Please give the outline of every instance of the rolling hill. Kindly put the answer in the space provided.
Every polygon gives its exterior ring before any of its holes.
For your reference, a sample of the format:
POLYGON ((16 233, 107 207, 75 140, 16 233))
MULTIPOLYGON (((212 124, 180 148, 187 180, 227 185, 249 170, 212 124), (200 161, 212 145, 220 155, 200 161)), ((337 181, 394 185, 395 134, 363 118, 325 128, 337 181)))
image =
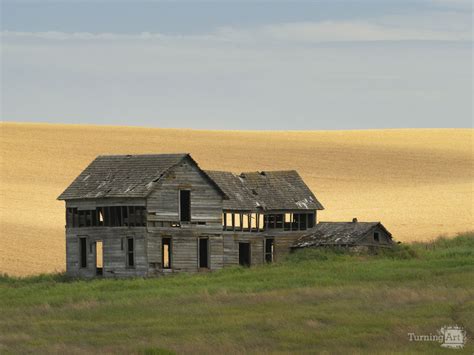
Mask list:
POLYGON ((2 249, 0 260, 0 272, 16 275, 24 275, 63 270, 65 257, 64 234, 64 205, 55 199, 94 157, 100 154, 122 154, 190 152, 203 169, 237 171, 297 169, 325 207, 318 220, 330 221, 357 218, 361 221, 382 221, 398 241, 424 241, 441 235, 473 230, 473 129, 418 129, 396 130, 259 132, 255 131, 211 131, 102 126, 1 123, 0 238, 2 249))

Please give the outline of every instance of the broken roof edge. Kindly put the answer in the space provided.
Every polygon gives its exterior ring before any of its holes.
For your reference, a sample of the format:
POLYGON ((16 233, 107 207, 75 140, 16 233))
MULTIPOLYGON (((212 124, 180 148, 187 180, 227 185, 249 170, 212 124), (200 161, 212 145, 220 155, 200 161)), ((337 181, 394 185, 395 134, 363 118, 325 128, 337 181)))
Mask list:
MULTIPOLYGON (((258 173, 265 176, 265 174, 270 173, 294 173, 308 189, 311 194, 311 196, 319 207, 314 209, 320 211, 325 209, 321 202, 319 201, 311 189, 306 183, 305 181, 296 169, 290 169, 288 170, 279 170, 261 171, 257 171, 257 174, 258 173)), ((244 174, 246 173, 241 173, 244 174)))
MULTIPOLYGON (((90 200, 104 198, 115 198, 113 197, 82 197, 84 196, 78 197, 64 197, 65 194, 72 185, 80 178, 82 174, 98 160, 105 158, 119 158, 139 156, 146 157, 150 157, 159 155, 162 156, 171 156, 175 157, 182 156, 182 158, 178 161, 181 162, 185 157, 190 156, 190 153, 171 153, 155 154, 150 153, 146 154, 100 154, 95 157, 76 177, 68 186, 56 199, 57 201, 84 200, 82 199, 90 200)), ((130 196, 130 198, 138 197, 139 198, 143 196, 130 196)), ((166 171, 170 170, 168 168, 166 171)), ((161 173, 160 177, 163 175, 161 173)))
MULTIPOLYGON (((190 153, 166 153, 162 154, 113 154, 99 155, 94 158, 81 172, 71 183, 56 199, 60 201, 72 200, 91 199, 110 198, 108 197, 73 197, 65 198, 64 195, 71 185, 72 185, 79 179, 83 172, 87 170, 94 162, 100 159, 113 157, 117 158, 122 157, 127 157, 140 156, 145 157, 162 156, 166 156, 181 157, 176 163, 171 165, 167 168, 158 176, 152 179, 149 183, 153 182, 157 182, 173 168, 181 164, 184 159, 189 159, 210 183, 214 186, 221 196, 225 199, 229 198, 216 182, 206 173, 192 157, 190 153)), ((144 196, 130 196, 130 198, 141 197, 147 198, 154 189, 150 189, 144 196)))
POLYGON ((83 172, 87 170, 95 161, 101 157, 103 156, 99 155, 98 155, 81 171, 68 186, 56 199, 56 200, 61 201, 71 200, 82 199, 80 198, 67 198, 63 197, 70 187, 79 179, 83 172))
MULTIPOLYGON (((271 170, 253 171, 249 171, 237 173, 231 171, 221 170, 205 170, 212 175, 213 173, 218 174, 229 174, 236 178, 240 179, 242 182, 246 179, 246 175, 259 175, 266 176, 267 174, 271 175, 272 173, 277 174, 282 174, 291 173, 295 175, 307 189, 309 191, 311 199, 313 200, 318 207, 313 208, 310 210, 316 210, 320 211, 325 209, 324 207, 306 183, 297 170, 293 169, 289 169, 285 170, 271 170)), ((299 208, 281 209, 269 208, 263 205, 257 207, 257 209, 261 209, 267 211, 305 211, 309 208, 299 208)), ((252 189, 244 184, 243 182, 243 186, 248 189, 250 193, 252 193, 252 189)))

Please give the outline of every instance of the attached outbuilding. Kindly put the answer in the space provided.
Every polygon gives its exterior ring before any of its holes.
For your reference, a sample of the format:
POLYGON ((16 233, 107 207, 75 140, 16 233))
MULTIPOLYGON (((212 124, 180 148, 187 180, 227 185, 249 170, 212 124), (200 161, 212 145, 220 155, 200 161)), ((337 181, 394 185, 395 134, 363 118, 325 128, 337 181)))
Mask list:
POLYGON ((320 222, 308 233, 298 239, 293 245, 293 249, 313 247, 344 247, 356 251, 367 251, 379 248, 391 248, 394 244, 391 233, 379 222, 358 222, 356 218, 351 222, 320 222))

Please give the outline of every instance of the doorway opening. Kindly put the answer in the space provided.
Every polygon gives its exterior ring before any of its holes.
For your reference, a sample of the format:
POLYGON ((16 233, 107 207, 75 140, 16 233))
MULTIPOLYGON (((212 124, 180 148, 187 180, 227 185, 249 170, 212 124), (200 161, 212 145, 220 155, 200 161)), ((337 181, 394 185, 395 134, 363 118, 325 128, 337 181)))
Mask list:
POLYGON ((162 238, 162 268, 165 269, 170 269, 171 267, 171 238, 162 238))
POLYGON ((96 247, 96 275, 98 276, 102 276, 103 274, 103 241, 96 241, 95 245, 96 247))
POLYGON ((80 267, 83 268, 87 268, 87 238, 85 237, 80 237, 80 267))
POLYGON ((209 268, 209 239, 207 238, 200 238, 199 241, 199 267, 202 268, 209 268))
POLYGON ((246 242, 244 243, 239 243, 239 265, 246 266, 250 266, 250 243, 246 242))
POLYGON ((274 240, 269 238, 268 238, 266 239, 265 240, 265 260, 267 263, 271 263, 273 262, 274 254, 274 240))

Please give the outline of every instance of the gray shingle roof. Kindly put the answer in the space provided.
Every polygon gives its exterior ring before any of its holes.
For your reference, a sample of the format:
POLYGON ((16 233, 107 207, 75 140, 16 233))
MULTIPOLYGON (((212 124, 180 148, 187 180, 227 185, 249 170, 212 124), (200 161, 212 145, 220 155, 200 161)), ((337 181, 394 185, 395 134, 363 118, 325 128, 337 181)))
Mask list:
MULTIPOLYGON (((116 155, 98 156, 71 184, 57 199, 61 200, 80 199, 113 198, 127 197, 132 198, 142 198, 147 196, 152 190, 156 182, 170 169, 187 159, 197 165, 189 154, 151 154, 147 155, 116 155)), ((271 210, 287 210, 324 209, 303 181, 296 171, 280 171, 243 173, 238 176, 230 172, 212 171, 201 171, 224 197, 223 208, 233 210, 254 210, 258 209, 271 210)))
POLYGON ((391 237, 391 235, 383 226, 380 222, 319 222, 311 232, 301 237, 294 243, 293 248, 299 248, 315 246, 332 245, 354 245, 362 238, 373 229, 378 226, 382 227, 391 237))
POLYGON ((230 172, 220 171, 205 171, 210 178, 223 190, 228 197, 228 200, 223 201, 223 209, 240 210, 253 210, 259 207, 258 201, 253 194, 244 183, 244 180, 238 176, 230 172))
POLYGON ((152 154, 148 155, 120 155, 98 156, 72 183, 58 198, 59 200, 76 199, 101 198, 114 197, 144 197, 151 191, 154 181, 158 181, 162 175, 172 167, 178 164, 184 159, 188 157, 192 159, 188 154, 152 154))
POLYGON ((257 172, 244 173, 237 175, 229 172, 213 171, 205 171, 221 188, 225 192, 229 199, 224 201, 223 209, 232 210, 255 210, 257 207, 265 210, 300 210, 313 209, 322 210, 323 207, 295 170, 288 171, 279 171, 257 172))

